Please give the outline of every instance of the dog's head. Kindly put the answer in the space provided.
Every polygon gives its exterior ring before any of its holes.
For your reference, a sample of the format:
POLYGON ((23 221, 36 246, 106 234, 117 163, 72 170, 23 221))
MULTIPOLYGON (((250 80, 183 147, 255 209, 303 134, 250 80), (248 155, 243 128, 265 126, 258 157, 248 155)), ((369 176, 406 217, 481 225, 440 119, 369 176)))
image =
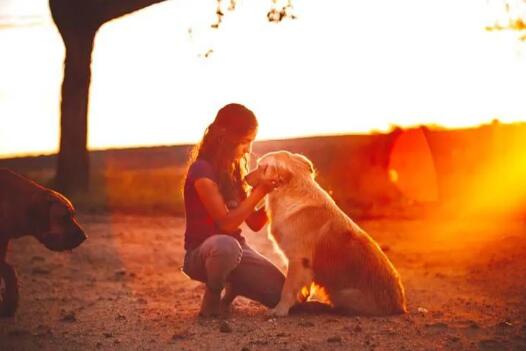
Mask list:
POLYGON ((312 179, 316 176, 312 162, 306 157, 300 154, 288 152, 289 151, 277 151, 268 153, 259 158, 257 164, 257 168, 246 176, 245 180, 250 186, 255 186, 262 181, 271 181, 279 186, 286 185, 294 180, 305 179, 312 179))
POLYGON ((59 251, 70 250, 80 245, 87 237, 75 217, 75 209, 69 200, 65 197, 57 192, 46 189, 34 195, 31 202, 28 213, 28 218, 32 233, 39 241, 49 249, 53 251, 59 251))

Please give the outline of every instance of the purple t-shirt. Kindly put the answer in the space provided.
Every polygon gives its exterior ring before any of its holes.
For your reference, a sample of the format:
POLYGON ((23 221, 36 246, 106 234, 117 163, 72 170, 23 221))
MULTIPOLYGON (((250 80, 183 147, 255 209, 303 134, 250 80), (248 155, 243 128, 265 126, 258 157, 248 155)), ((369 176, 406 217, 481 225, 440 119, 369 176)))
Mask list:
MULTIPOLYGON (((184 187, 184 199, 186 218, 185 243, 185 250, 189 251, 194 249, 209 237, 216 234, 222 234, 221 231, 207 211, 200 199, 194 186, 194 182, 198 179, 203 178, 208 178, 217 183, 218 183, 218 177, 216 172, 210 163, 207 160, 197 159, 190 167, 186 176, 184 187)), ((239 229, 234 233, 228 233, 241 242, 245 239, 241 235, 241 230, 239 229)))

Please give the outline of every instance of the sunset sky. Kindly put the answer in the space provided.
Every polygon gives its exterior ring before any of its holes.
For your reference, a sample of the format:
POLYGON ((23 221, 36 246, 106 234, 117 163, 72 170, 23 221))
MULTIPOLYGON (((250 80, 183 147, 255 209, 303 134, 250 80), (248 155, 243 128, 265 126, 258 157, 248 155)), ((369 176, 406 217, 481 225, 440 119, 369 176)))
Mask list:
MULTIPOLYGON (((378 0, 364 1, 332 0, 316 1, 298 0, 293 2, 297 19, 278 24, 268 23, 266 17, 271 1, 239 1, 235 12, 227 12, 219 31, 209 28, 215 20, 215 0, 170 0, 102 26, 97 36, 93 56, 89 119, 89 147, 93 149, 197 142, 219 107, 230 102, 241 102, 253 110, 260 120, 259 140, 323 134, 359 133, 388 130, 394 125, 436 124, 447 127, 472 126, 498 119, 504 122, 526 121, 524 86, 526 79, 526 42, 518 40, 518 34, 505 31, 489 32, 483 28, 505 18, 500 2, 483 0, 378 0)), ((0 157, 56 152, 58 147, 59 105, 64 49, 60 37, 51 20, 46 0, 0 0, 0 157)))

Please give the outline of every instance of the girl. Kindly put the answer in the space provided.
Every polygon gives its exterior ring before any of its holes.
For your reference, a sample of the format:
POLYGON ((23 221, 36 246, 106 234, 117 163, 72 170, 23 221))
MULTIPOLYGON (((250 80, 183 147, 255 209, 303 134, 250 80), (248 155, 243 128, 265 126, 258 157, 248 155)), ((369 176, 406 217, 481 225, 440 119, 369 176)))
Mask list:
POLYGON ((255 210, 256 205, 276 186, 271 183, 259 184, 248 192, 243 180, 247 172, 247 156, 251 151, 252 143, 256 136, 258 124, 254 113, 241 104, 228 104, 219 110, 213 123, 208 126, 200 143, 195 146, 184 184, 184 199, 186 216, 184 272, 191 278, 207 283, 199 315, 204 316, 216 316, 226 311, 235 297, 241 295, 260 302, 268 307, 273 307, 278 303, 285 277, 276 266, 249 246, 242 235, 239 227, 244 221, 254 231, 260 230, 268 220, 264 209, 255 210), (225 287, 225 294, 221 300, 221 293, 225 287))

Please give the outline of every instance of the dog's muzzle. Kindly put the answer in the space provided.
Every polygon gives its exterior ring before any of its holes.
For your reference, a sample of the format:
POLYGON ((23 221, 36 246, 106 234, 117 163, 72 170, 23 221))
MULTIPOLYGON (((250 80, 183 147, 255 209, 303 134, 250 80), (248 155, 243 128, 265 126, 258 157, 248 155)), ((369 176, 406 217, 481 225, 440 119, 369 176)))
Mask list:
POLYGON ((43 245, 50 250, 61 252, 59 251, 71 250, 79 246, 83 242, 88 238, 82 230, 66 233, 58 233, 50 232, 42 234, 38 239, 43 245))

